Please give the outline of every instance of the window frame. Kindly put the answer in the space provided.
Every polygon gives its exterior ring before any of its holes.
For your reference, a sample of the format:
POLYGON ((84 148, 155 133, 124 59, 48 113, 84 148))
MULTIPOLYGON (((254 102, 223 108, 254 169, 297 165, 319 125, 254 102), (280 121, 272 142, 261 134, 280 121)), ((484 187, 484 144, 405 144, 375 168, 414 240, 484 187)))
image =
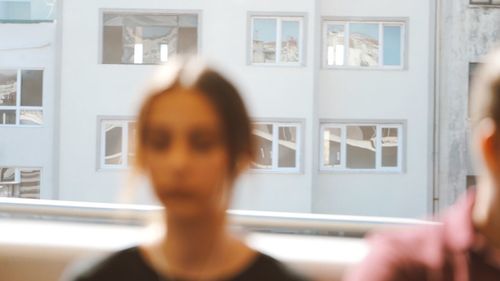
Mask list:
POLYGON ((252 137, 253 135, 253 126, 258 125, 273 125, 273 134, 272 147, 273 151, 272 162, 272 168, 268 169, 263 169, 255 168, 251 165, 249 170, 251 173, 262 174, 303 174, 304 170, 303 160, 304 155, 305 123, 303 120, 292 119, 288 120, 282 119, 275 119, 272 118, 268 119, 256 119, 252 120, 252 137), (279 167, 279 127, 296 127, 297 147, 295 160, 296 166, 295 168, 279 167))
POLYGON ((475 0, 469 0, 469 6, 474 7, 478 7, 495 8, 500 8, 500 2, 498 3, 493 3, 493 0, 486 0, 489 2, 487 3, 476 3, 472 2, 475 0))
POLYGON ((128 147, 129 142, 128 138, 129 126, 130 123, 136 123, 136 118, 131 116, 97 116, 97 152, 96 163, 97 171, 117 171, 126 170, 130 168, 128 161, 128 147), (105 164, 105 147, 106 143, 105 130, 105 123, 121 123, 122 131, 122 141, 121 139, 122 146, 121 157, 122 161, 122 165, 115 165, 105 164))
POLYGON ((0 110, 15 110, 16 118, 15 124, 0 124, 0 128, 4 127, 29 128, 41 128, 45 126, 45 111, 44 107, 45 95, 45 68, 39 67, 14 67, 12 68, 0 68, 0 70, 5 71, 16 71, 17 74, 16 79, 16 105, 8 106, 0 105, 0 110), (42 106, 21 106, 22 90, 22 71, 32 71, 42 71, 42 86, 41 90, 42 100, 42 106), (27 110, 40 111, 42 114, 42 124, 38 125, 28 124, 21 124, 21 111, 27 110))
POLYGON ((279 12, 275 13, 271 12, 248 12, 247 17, 247 65, 252 66, 279 67, 306 67, 306 51, 307 39, 306 35, 307 25, 307 13, 295 13, 279 12), (274 19, 277 21, 276 32, 276 58, 274 63, 253 63, 253 35, 254 19, 274 19), (299 21, 299 62, 280 62, 282 38, 282 21, 299 21))
POLYGON ((162 64, 153 64, 143 63, 139 64, 131 63, 103 63, 103 40, 104 14, 109 13, 127 15, 170 15, 174 16, 183 15, 195 15, 198 17, 197 28, 197 54, 200 54, 202 51, 202 10, 198 9, 130 9, 108 8, 99 8, 99 20, 97 36, 98 36, 97 41, 98 42, 97 63, 99 65, 106 65, 115 66, 119 65, 124 66, 157 66, 162 64))
POLYGON ((406 172, 406 121, 401 120, 387 121, 349 121, 323 120, 320 122, 319 149, 319 169, 320 173, 374 173, 379 174, 383 173, 394 174, 402 174, 406 172), (346 128, 349 126, 372 126, 376 127, 377 137, 376 136, 375 168, 371 169, 351 169, 346 167, 347 159, 347 152, 346 148, 347 132, 346 128), (337 128, 341 129, 341 141, 340 145, 341 161, 340 167, 329 167, 325 166, 323 154, 324 150, 324 129, 337 128), (398 128, 398 163, 397 167, 386 167, 382 166, 382 141, 381 134, 384 128, 398 128))
POLYGON ((387 70, 400 71, 408 69, 408 48, 409 44, 408 40, 409 26, 409 18, 361 18, 327 17, 321 17, 321 49, 321 63, 322 69, 329 70, 387 70), (348 46, 350 33, 350 24, 378 24, 379 46, 379 50, 378 65, 374 66, 352 66, 348 65, 349 53, 349 48, 345 48, 344 59, 344 65, 328 65, 327 29, 329 25, 344 25, 344 46, 348 46), (397 66, 391 65, 384 65, 384 26, 401 26, 401 39, 400 46, 401 50, 400 59, 401 64, 397 66))

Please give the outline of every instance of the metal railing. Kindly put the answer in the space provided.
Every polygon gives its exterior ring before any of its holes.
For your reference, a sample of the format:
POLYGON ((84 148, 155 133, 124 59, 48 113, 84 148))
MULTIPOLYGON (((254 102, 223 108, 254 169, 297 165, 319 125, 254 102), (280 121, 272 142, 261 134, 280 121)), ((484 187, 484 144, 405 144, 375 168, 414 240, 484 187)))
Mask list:
MULTIPOLYGON (((228 210, 228 217, 231 226, 256 231, 293 233, 359 237, 376 228, 388 228, 421 225, 439 225, 435 222, 415 219, 337 215, 301 213, 273 212, 241 210, 228 210)), ((145 225, 150 222, 152 217, 160 215, 163 210, 162 207, 150 205, 139 205, 64 201, 10 198, 0 198, 0 217, 7 218, 39 219, 88 222, 97 223, 110 223, 136 225, 145 225)))

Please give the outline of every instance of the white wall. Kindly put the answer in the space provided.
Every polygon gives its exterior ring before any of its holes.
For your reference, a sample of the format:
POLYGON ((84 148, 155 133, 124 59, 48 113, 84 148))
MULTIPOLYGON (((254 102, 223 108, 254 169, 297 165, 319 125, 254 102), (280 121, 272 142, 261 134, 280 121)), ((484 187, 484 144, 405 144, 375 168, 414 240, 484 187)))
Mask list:
POLYGON ((0 40, 0 69, 16 70, 21 69, 44 69, 43 80, 43 125, 39 127, 4 127, 0 126, 0 167, 41 167, 41 197, 47 199, 53 198, 55 182, 54 158, 55 152, 53 144, 55 130, 55 102, 56 85, 55 70, 55 23, 42 23, 40 24, 0 24, 0 38, 8 38, 8 40, 0 40))
MULTIPOLYGON (((285 0, 275 1, 205 1, 199 0, 177 1, 110 1, 88 1, 66 0, 63 5, 62 66, 61 88, 60 189, 59 199, 109 202, 116 201, 126 172, 96 171, 96 116, 101 115, 135 115, 141 96, 141 88, 155 67, 134 65, 108 65, 98 64, 99 34, 99 8, 136 9, 201 10, 201 54, 220 62, 229 75, 236 79, 243 92, 252 116, 257 118, 278 117, 305 119, 306 148, 311 149, 312 138, 313 90, 313 40, 307 40, 307 65, 303 67, 256 67, 247 65, 247 12, 289 12, 308 13, 306 36, 312 36, 314 28, 311 24, 315 9, 314 1, 285 0)), ((309 212, 311 207, 312 153, 306 153, 303 174, 289 176, 270 174, 247 175, 241 181, 235 193, 235 208, 243 208, 265 210, 309 212), (288 196, 282 200, 284 194, 288 196)))
POLYGON ((393 0, 370 1, 364 0, 321 0, 321 17, 347 17, 408 18, 408 44, 405 51, 408 56, 407 70, 334 70, 320 69, 317 108, 319 119, 364 120, 407 120, 406 132, 405 171, 399 174, 353 173, 318 173, 317 183, 313 188, 313 212, 325 213, 410 217, 424 216, 430 209, 430 180, 432 176, 429 172, 430 156, 432 145, 429 141, 432 129, 429 125, 432 119, 430 86, 432 74, 430 71, 432 50, 431 45, 431 1, 393 0))

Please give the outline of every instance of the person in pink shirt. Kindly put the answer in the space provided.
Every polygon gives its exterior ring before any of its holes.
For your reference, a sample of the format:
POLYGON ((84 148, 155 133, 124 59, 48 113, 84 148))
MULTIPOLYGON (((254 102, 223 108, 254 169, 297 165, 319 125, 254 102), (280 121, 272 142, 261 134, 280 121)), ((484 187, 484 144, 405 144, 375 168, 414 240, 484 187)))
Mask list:
POLYGON ((368 237, 371 250, 364 260, 346 274, 344 281, 394 281, 398 280, 441 281, 479 281, 500 280, 500 48, 488 56, 478 72, 472 88, 471 106, 473 149, 480 173, 477 186, 471 189, 451 207, 440 216, 441 225, 408 228, 400 231, 373 234, 368 237))

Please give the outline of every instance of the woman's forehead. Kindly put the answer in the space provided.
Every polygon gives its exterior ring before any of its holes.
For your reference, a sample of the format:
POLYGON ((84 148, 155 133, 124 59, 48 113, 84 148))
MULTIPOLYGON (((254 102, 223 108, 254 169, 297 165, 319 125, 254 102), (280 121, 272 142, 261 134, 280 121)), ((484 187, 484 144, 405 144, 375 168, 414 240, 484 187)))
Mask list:
POLYGON ((178 88, 162 94, 155 99, 152 105, 147 122, 151 125, 164 125, 180 127, 185 126, 201 126, 218 127, 220 124, 218 115, 213 105, 207 97, 200 91, 193 89, 178 88))

